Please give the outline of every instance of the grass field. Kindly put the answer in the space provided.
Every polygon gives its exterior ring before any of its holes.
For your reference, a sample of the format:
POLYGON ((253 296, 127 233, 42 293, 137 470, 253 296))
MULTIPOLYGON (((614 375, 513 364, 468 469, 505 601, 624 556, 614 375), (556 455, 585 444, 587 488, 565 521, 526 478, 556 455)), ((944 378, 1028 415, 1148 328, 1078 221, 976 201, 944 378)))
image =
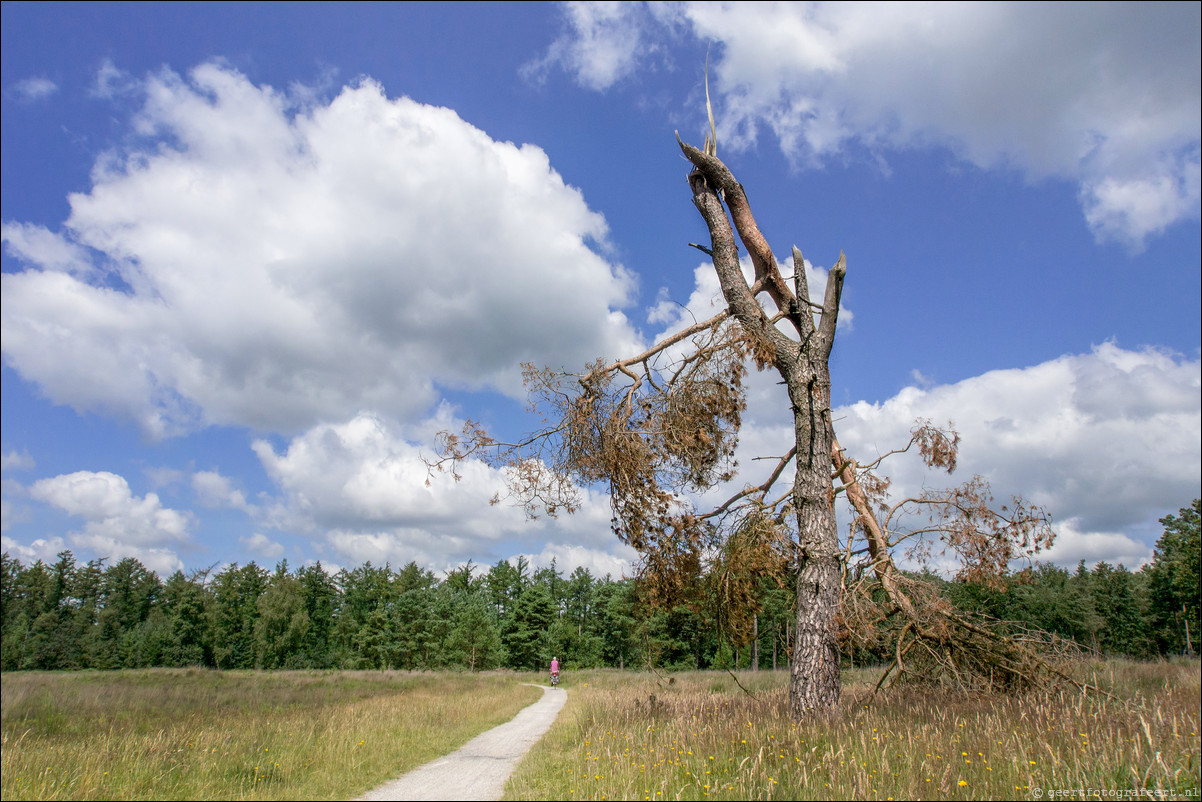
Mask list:
POLYGON ((904 688, 865 704, 878 673, 846 672, 842 717, 795 726, 787 717, 784 672, 741 673, 738 679, 755 698, 742 691, 728 675, 712 673, 676 674, 669 685, 662 678, 598 671, 565 676, 570 701, 555 725, 519 768, 505 790, 507 799, 1055 799, 1199 799, 1199 662, 1145 664, 1110 662, 1081 666, 1082 673, 1119 699, 1067 693, 1050 696, 971 698, 935 689, 904 688))
MULTIPOLYGON (((507 799, 1053 799, 1134 799, 1198 799, 1200 674, 1198 661, 1143 664, 1114 661, 1082 665, 1081 672, 1117 698, 1068 693, 1052 696, 969 698, 936 689, 904 688, 866 704, 876 673, 846 672, 842 716, 796 726, 786 716, 784 672, 741 673, 741 687, 726 673, 686 673, 663 677, 643 672, 593 671, 564 674, 570 701, 546 737, 535 747, 506 787, 507 799)), ((222 672, 192 669, 112 672, 2 674, 0 794, 5 799, 331 799, 352 797, 448 751, 538 699, 540 691, 520 683, 544 681, 543 675, 374 672, 222 672)))
POLYGON ((515 675, 426 674, 395 672, 230 672, 160 669, 144 671, 55 673, 6 673, 0 676, 0 795, 5 800, 32 799, 341 799, 357 796, 400 773, 453 750, 478 733, 510 719, 522 708, 540 698, 540 690, 520 684, 543 677, 515 675))

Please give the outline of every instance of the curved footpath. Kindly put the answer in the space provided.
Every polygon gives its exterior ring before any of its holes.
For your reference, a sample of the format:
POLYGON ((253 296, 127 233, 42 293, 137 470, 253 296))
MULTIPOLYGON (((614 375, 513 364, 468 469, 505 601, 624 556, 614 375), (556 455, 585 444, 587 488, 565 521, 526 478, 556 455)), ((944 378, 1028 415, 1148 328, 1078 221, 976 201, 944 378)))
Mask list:
POLYGON ((500 800, 506 781, 524 755, 547 731, 566 702, 566 690, 536 685, 544 690, 542 699, 520 711, 513 719, 478 736, 453 753, 424 765, 367 793, 360 800, 500 800))

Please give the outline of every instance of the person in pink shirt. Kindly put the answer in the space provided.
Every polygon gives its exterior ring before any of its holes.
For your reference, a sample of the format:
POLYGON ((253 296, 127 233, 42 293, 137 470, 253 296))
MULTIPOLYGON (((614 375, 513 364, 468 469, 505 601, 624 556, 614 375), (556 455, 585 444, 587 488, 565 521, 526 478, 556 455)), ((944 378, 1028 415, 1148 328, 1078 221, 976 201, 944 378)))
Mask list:
POLYGON ((550 667, 552 684, 557 684, 559 669, 559 663, 557 657, 553 657, 550 667))

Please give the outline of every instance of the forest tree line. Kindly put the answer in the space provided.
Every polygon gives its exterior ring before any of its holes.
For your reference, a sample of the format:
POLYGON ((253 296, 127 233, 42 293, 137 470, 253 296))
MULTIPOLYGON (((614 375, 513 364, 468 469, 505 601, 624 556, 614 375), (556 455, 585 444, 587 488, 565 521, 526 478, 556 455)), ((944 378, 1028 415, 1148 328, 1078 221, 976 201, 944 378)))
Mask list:
MULTIPOLYGON (((582 567, 565 576, 555 565, 535 570, 525 558, 499 562, 484 572, 470 562, 441 578, 411 562, 398 570, 368 564, 330 574, 318 563, 292 570, 284 560, 271 571, 252 563, 187 574, 177 571, 164 582, 135 559, 78 561, 66 550, 51 565, 38 560, 27 567, 4 552, 0 574, 0 671, 204 666, 225 669, 545 669, 553 655, 566 667, 775 668, 787 665, 793 622, 790 591, 766 580, 759 588, 748 641, 739 644, 724 636, 704 578, 699 576, 691 602, 666 609, 652 608, 635 579, 598 578, 582 567)), ((1007 576, 1001 586, 946 581, 933 574, 924 574, 956 608, 1054 634, 1096 654, 1147 658, 1197 651, 1199 613, 1200 501, 1165 518, 1153 561, 1136 571, 1103 562, 1069 571, 1047 563, 1007 576)), ((852 664, 875 662, 886 656, 863 652, 845 637, 844 661, 852 664)))

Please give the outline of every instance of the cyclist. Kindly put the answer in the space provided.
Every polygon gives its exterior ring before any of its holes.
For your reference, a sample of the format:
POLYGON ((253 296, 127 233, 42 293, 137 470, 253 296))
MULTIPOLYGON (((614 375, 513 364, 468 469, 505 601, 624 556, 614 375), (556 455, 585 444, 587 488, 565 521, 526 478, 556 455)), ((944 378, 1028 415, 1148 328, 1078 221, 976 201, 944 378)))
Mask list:
POLYGON ((557 657, 553 657, 550 665, 551 679, 552 685, 557 685, 558 681, 559 667, 559 663, 557 657))

